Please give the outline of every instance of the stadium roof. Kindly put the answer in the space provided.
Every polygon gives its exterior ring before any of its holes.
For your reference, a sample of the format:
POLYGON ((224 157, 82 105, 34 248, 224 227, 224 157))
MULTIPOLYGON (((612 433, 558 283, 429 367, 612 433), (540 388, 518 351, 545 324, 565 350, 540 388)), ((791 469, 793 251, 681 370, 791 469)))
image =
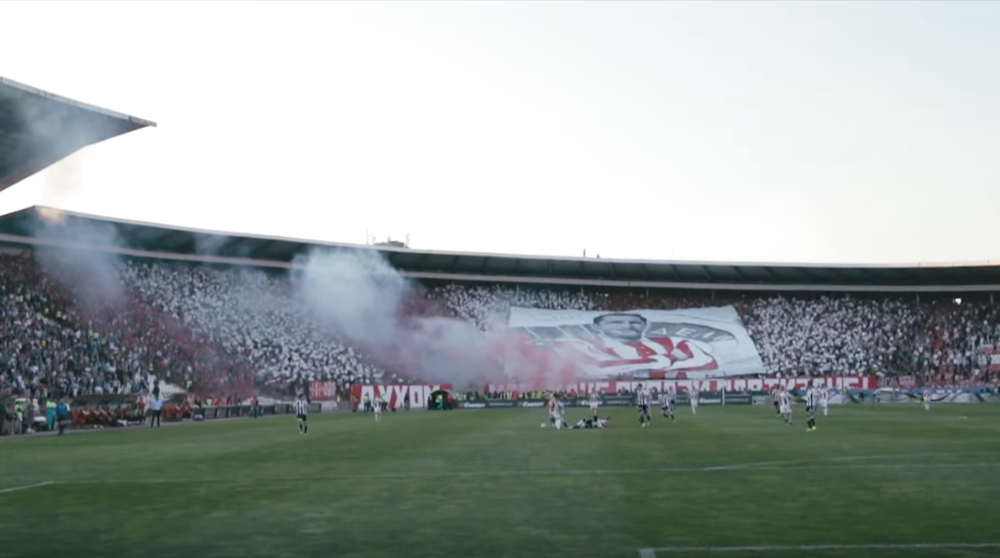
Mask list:
POLYGON ((695 289, 872 292, 1000 292, 1000 265, 988 263, 914 266, 868 265, 763 264, 596 259, 431 251, 402 248, 313 242, 286 238, 231 234, 106 218, 37 206, 0 216, 0 244, 72 244, 84 236, 100 238, 89 246, 116 251, 124 255, 226 264, 287 268, 296 257, 316 248, 378 251, 395 267, 413 278, 444 280, 506 282, 640 288, 686 288, 695 289))
POLYGON ((0 76, 0 192, 33 174, 53 164, 84 147, 142 128, 157 125, 152 122, 86 104, 53 94, 0 76))

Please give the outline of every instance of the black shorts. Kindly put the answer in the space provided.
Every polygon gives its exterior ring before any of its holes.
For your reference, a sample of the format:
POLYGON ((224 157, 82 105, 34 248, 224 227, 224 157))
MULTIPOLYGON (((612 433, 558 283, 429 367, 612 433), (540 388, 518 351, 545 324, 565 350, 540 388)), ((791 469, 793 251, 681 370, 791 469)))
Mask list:
POLYGON ((639 405, 639 412, 645 414, 649 414, 649 406, 647 405, 639 405))
POLYGON ((304 422, 307 422, 307 415, 303 414, 297 414, 296 416, 297 420, 304 422))

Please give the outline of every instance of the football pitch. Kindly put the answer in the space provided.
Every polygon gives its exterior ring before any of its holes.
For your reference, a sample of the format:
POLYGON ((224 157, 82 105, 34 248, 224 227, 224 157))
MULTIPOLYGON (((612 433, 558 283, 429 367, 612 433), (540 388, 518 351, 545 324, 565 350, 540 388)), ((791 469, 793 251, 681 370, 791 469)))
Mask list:
MULTIPOLYGON (((1000 555, 1000 405, 941 405, 926 413, 919 405, 835 406, 814 432, 806 432, 800 406, 793 427, 780 422, 770 407, 702 407, 695 417, 684 407, 673 424, 655 415, 652 427, 641 430, 631 409, 601 410, 613 418, 610 429, 558 431, 538 427, 545 417, 541 409, 390 413, 377 425, 370 414, 312 415, 309 436, 301 436, 292 417, 119 430, 0 441, 0 554, 5 558, 45 556, 350 557, 596 557, 619 558, 869 557, 878 558, 983 557, 1000 555)), ((569 421, 586 416, 584 409, 570 409, 569 421)))

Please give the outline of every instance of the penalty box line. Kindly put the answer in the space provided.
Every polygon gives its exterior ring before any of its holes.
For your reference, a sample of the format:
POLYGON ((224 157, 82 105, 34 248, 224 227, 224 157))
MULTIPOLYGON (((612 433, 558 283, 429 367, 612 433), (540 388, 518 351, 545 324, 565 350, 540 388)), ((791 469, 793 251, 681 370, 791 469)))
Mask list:
POLYGON ((1000 548, 1000 542, 994 543, 932 543, 892 544, 860 544, 856 545, 842 544, 807 545, 776 545, 754 546, 704 547, 654 547, 639 549, 640 558, 657 558, 657 553, 665 554, 670 553, 715 553, 738 552, 805 551, 842 550, 870 550, 941 549, 969 549, 1000 548))

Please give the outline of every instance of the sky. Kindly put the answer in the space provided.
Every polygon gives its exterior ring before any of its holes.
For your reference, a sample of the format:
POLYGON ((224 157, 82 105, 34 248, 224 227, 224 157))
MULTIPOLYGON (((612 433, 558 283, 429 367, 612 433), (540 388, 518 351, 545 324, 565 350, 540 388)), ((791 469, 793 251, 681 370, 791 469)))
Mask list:
POLYGON ((409 237, 413 249, 466 251, 691 261, 849 263, 1000 262, 1000 2, 443 2, 167 2, 22 2, 0 1, 0 75, 68 97, 158 122, 157 126, 93 146, 0 194, 2 213, 39 202, 73 211, 189 227, 352 243, 409 237))

